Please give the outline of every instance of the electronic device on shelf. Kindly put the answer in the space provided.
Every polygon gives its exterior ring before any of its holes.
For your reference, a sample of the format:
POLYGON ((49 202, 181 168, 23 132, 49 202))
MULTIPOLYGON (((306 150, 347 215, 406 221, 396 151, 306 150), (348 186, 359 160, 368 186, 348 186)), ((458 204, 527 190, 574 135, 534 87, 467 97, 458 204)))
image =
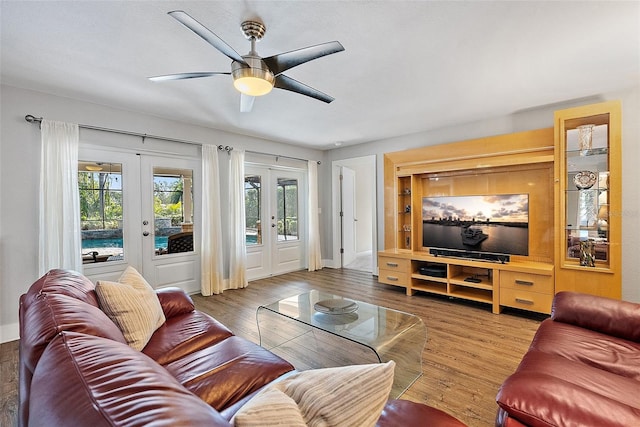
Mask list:
POLYGON ((467 277, 463 280, 466 282, 475 283, 481 283, 482 281, 481 279, 473 276, 469 276, 471 277, 467 277))
POLYGON ((460 250, 454 250, 431 248, 428 253, 436 257, 441 256, 464 259, 471 259, 481 261, 495 262, 504 264, 510 262, 510 256, 506 254, 501 254, 481 252, 475 252, 460 250))
POLYGON ((419 267, 418 270, 419 274, 426 276, 436 277, 441 278, 445 278, 447 275, 447 268, 446 264, 430 264, 419 267))

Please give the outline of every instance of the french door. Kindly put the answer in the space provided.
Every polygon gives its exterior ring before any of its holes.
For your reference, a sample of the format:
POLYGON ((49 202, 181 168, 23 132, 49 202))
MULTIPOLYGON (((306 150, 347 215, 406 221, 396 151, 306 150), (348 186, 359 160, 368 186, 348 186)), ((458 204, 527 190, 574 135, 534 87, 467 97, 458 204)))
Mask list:
POLYGON ((199 230, 200 198, 195 195, 200 195, 200 162, 195 159, 141 155, 141 175, 142 213, 139 232, 142 237, 142 267, 146 280, 156 288, 171 286, 178 286, 190 293, 200 290, 200 269, 199 230))
POLYGON ((306 185, 306 171, 287 169, 283 169, 247 164, 245 168, 245 216, 247 251, 247 278, 252 280, 302 269, 306 266, 306 185))
POLYGON ((179 286, 189 293, 200 290, 199 225, 200 201, 198 197, 200 185, 200 163, 198 159, 172 157, 81 147, 79 154, 79 179, 81 210, 83 267, 84 274, 92 280, 116 280, 129 264, 137 269, 153 287, 179 286))

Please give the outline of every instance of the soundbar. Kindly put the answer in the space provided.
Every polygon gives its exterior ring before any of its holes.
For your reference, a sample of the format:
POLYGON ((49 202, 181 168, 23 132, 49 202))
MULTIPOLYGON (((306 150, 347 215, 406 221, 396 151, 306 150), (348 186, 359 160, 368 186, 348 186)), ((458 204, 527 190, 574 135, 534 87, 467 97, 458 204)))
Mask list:
POLYGON ((447 257, 476 260, 481 261, 501 263, 504 264, 510 262, 510 256, 506 254, 487 253, 483 252, 460 251, 447 249, 442 249, 432 248, 428 250, 430 254, 436 257, 440 256, 447 257))

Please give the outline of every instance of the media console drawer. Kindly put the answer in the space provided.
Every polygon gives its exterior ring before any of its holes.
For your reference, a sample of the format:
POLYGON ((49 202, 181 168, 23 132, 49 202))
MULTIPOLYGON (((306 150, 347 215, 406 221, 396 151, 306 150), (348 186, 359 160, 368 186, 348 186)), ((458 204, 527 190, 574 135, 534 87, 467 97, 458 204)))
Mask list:
POLYGON ((384 270, 399 271, 405 273, 409 273, 410 269, 410 265, 411 261, 408 259, 380 256, 378 260, 379 269, 384 270))
POLYGON ((510 271, 500 271, 500 285, 501 289, 507 288, 550 295, 554 295, 554 289, 553 276, 549 275, 543 275, 510 271))
POLYGON ((404 272, 391 270, 379 269, 378 282, 382 283, 400 286, 404 287, 408 287, 410 278, 409 274, 404 272))
POLYGON ((543 313, 550 313, 551 306, 553 297, 553 293, 549 294, 545 294, 509 288, 501 288, 500 293, 500 305, 532 311, 543 313))

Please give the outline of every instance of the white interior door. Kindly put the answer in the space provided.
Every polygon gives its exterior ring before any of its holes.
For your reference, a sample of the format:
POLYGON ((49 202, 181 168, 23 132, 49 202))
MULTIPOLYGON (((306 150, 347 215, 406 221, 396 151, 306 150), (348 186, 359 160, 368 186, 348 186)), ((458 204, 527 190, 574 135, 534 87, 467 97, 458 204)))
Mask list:
POLYGON ((355 260, 356 256, 356 238, 355 227, 357 219, 355 215, 356 208, 355 203, 355 171, 342 165, 341 170, 341 196, 342 204, 341 208, 342 246, 342 267, 349 264, 355 260))
POLYGON ((281 169, 255 165, 245 165, 245 213, 247 252, 247 278, 253 280, 305 268, 306 204, 306 180, 304 171, 281 169))
POLYGON ((200 212, 200 175, 201 163, 195 159, 178 158, 146 155, 141 155, 141 208, 140 233, 142 241, 142 255, 143 273, 148 282, 156 288, 171 286, 177 286, 188 292, 197 292, 200 288, 200 252, 199 248, 200 212))

